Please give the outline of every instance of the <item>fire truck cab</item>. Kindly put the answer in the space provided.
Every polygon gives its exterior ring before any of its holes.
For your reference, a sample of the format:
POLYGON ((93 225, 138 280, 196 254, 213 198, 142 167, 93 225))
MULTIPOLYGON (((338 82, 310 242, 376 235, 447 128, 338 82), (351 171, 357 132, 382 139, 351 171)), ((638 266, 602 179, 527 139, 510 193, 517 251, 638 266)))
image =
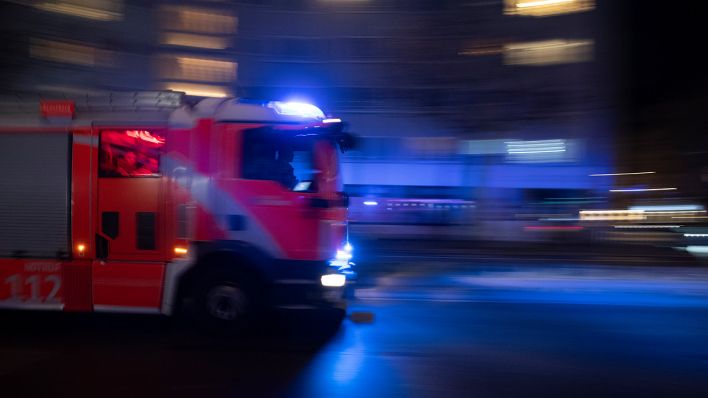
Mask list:
POLYGON ((226 326, 238 324, 259 311, 271 308, 344 310, 343 290, 355 275, 351 266, 351 247, 347 238, 347 202, 341 179, 338 154, 353 144, 340 119, 326 117, 318 107, 302 103, 248 101, 235 98, 206 98, 188 106, 181 92, 140 92, 54 100, 39 99, 14 105, 3 102, 4 112, 10 113, 0 119, 0 276, 0 304, 1 308, 173 314, 185 303, 201 323, 226 326))

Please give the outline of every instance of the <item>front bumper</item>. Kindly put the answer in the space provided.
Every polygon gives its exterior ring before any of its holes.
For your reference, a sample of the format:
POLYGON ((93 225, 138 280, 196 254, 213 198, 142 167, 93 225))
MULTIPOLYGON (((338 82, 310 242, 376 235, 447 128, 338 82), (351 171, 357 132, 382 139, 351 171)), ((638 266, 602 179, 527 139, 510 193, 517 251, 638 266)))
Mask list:
POLYGON ((341 287, 325 287, 320 285, 318 280, 316 283, 312 282, 279 281, 273 288, 273 302, 275 307, 279 309, 329 309, 333 308, 346 309, 345 286, 341 287))
POLYGON ((272 285, 271 296, 274 307, 281 309, 345 309, 347 293, 352 287, 356 279, 356 273, 352 271, 347 273, 338 272, 326 262, 294 261, 282 261, 277 266, 279 271, 272 285), (321 276, 334 273, 338 273, 346 276, 345 285, 340 287, 322 286, 321 276))

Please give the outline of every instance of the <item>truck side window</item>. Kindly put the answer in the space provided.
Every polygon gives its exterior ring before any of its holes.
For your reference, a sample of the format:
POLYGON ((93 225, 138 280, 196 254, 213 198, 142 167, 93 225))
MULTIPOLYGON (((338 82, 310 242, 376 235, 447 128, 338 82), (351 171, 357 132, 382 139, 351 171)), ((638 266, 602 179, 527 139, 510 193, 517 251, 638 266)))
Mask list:
POLYGON ((162 135, 145 130, 103 130, 101 134, 99 149, 99 177, 148 177, 160 175, 159 167, 160 151, 165 141, 162 135))

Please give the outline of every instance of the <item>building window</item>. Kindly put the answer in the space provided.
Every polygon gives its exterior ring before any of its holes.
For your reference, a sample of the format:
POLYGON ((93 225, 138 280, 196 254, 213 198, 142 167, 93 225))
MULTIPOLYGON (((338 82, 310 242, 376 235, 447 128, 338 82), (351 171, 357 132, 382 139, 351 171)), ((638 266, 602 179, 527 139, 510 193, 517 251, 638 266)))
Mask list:
POLYGON ((163 16, 162 25, 165 30, 182 31, 187 32, 211 34, 232 34, 236 32, 238 25, 238 20, 235 16, 229 15, 228 11, 224 10, 208 9, 179 6, 167 6, 162 9, 161 15, 163 16))
POLYGON ((180 78, 187 80, 206 81, 220 81, 224 82, 236 80, 236 70, 237 64, 233 62, 209 59, 182 57, 177 57, 177 61, 180 78))
POLYGON ((230 82, 236 80, 237 68, 237 63, 221 60, 205 58, 188 57, 176 56, 178 57, 167 56, 159 58, 161 75, 165 80, 179 80, 197 82, 230 82))
POLYGON ((142 130, 103 130, 100 136, 99 177, 151 177, 160 175, 159 167, 160 151, 165 142, 164 135, 152 131, 142 130))
POLYGON ((166 32, 161 35, 161 42, 166 45, 174 46, 210 49, 226 49, 229 45, 226 37, 174 32, 166 32))
POLYGON ((106 65, 110 64, 112 57, 112 52, 85 45, 42 39, 37 39, 33 38, 30 42, 30 56, 34 58, 63 63, 86 66, 106 65))
POLYGON ((123 1, 119 0, 42 0, 33 6, 44 11, 68 15, 70 16, 101 21, 108 21, 119 20, 123 18, 123 1))

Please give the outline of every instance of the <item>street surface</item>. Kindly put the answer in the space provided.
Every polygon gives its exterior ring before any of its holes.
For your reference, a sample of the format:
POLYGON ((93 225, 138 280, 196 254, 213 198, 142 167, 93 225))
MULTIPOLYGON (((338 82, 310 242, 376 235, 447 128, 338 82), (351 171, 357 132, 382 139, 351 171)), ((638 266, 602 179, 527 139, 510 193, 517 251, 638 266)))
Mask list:
POLYGON ((350 310, 350 319, 331 337, 319 331, 314 317, 296 315, 256 335, 227 340, 201 336, 182 324, 151 317, 48 314, 2 312, 0 336, 0 384, 3 397, 57 396, 124 397, 417 397, 708 397, 708 267, 608 264, 495 262, 422 259, 419 267, 363 276, 350 310))

